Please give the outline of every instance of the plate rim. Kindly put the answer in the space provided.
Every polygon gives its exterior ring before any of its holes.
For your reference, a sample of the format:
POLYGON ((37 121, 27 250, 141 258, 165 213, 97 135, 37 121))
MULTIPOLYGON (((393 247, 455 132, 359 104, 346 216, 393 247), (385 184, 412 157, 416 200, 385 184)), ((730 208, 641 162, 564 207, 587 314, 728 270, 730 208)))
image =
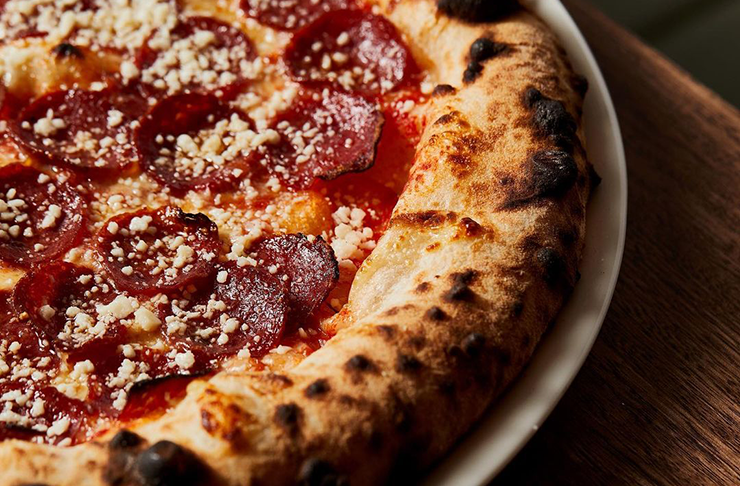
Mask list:
MULTIPOLYGON (((578 343, 580 351, 569 359, 566 375, 560 381, 556 390, 550 392, 549 400, 529 415, 527 421, 535 420, 535 425, 522 430, 498 459, 488 464, 469 466, 464 470, 464 454, 478 429, 495 412, 517 387, 521 388, 530 366, 489 409, 445 457, 432 468, 422 482, 425 486, 464 485, 484 484, 494 478, 522 449, 548 417, 570 386, 582 367, 596 340, 610 306, 619 275, 625 246, 627 215, 627 168, 623 142, 614 104, 602 73, 589 46, 577 25, 560 0, 523 0, 524 5, 535 13, 555 32, 577 71, 586 74, 591 87, 589 94, 596 92, 606 119, 598 123, 609 127, 603 135, 614 144, 611 153, 613 168, 616 172, 615 194, 617 202, 614 212, 619 218, 616 230, 617 239, 614 245, 609 275, 603 280, 606 285, 598 315, 593 321, 589 334, 581 337, 578 343)), ((532 358, 532 364, 547 341, 553 339, 551 330, 543 339, 532 358)), ((557 328, 562 316, 574 300, 573 295, 561 311, 553 329, 557 328)), ((586 122, 586 127, 595 130, 596 121, 586 122)), ((583 278, 579 283, 582 288, 585 284, 583 278)), ((473 448, 486 446, 473 444, 473 448)), ((587 224, 587 240, 590 232, 587 224)), ((515 416, 514 420, 524 420, 515 416)))

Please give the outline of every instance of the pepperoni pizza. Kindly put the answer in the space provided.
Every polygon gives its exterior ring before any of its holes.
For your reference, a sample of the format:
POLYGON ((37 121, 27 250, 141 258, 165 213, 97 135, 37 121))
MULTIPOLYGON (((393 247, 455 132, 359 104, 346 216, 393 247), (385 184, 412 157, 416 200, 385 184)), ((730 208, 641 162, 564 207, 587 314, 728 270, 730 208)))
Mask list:
POLYGON ((586 81, 574 73, 556 39, 536 17, 511 0, 0 0, 0 486, 42 482, 50 485, 367 484, 414 475, 443 454, 520 372, 577 280, 588 196, 598 178, 586 159, 580 116, 586 81))

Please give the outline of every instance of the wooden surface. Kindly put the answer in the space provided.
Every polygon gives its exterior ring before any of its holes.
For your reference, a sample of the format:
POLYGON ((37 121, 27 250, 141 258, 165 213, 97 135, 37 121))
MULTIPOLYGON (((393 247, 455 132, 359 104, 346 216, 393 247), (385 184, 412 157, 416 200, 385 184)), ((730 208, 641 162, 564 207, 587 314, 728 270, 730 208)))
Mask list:
POLYGON ((565 2, 587 39, 603 71, 617 109, 625 144, 629 178, 629 213, 624 261, 612 305, 593 351, 565 397, 535 437, 492 484, 496 485, 740 485, 740 114, 665 59, 581 1, 571 0, 565 2))

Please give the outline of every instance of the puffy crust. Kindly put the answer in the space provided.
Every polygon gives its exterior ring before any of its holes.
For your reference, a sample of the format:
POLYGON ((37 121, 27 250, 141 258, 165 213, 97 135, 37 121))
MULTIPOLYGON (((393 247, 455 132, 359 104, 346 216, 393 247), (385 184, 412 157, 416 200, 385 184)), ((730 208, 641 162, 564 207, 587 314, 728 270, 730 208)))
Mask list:
POLYGON ((222 372, 209 380, 191 383, 185 400, 164 416, 132 429, 146 441, 122 447, 120 435, 110 446, 104 439, 67 449, 16 441, 0 443, 1 485, 41 482, 57 485, 141 484, 136 462, 142 449, 164 438, 186 447, 208 468, 190 474, 208 484, 341 484, 345 478, 353 484, 376 484, 390 476, 412 474, 443 455, 519 373, 575 283, 585 228, 585 208, 594 177, 586 159, 579 121, 582 98, 582 81, 574 75, 554 36, 532 14, 522 11, 493 24, 467 24, 439 14, 431 2, 401 0, 383 8, 405 34, 416 56, 438 82, 453 85, 439 87, 427 113, 428 121, 408 184, 396 208, 388 230, 355 279, 348 306, 338 315, 340 331, 325 347, 285 374, 222 372), (506 46, 472 67, 467 48, 481 36, 506 46))

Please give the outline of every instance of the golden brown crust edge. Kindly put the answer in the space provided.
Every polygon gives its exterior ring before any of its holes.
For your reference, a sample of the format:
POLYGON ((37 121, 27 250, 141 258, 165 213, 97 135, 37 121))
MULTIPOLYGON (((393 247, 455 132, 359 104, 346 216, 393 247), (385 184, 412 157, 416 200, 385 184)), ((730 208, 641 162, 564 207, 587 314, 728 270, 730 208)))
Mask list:
POLYGON ((427 61, 433 78, 460 88, 437 90, 410 180, 395 210, 389 229, 356 278, 345 317, 349 323, 323 348, 284 376, 268 374, 220 374, 209 381, 192 384, 184 401, 164 417, 134 429, 147 442, 130 448, 112 448, 98 441, 66 449, 15 441, 0 443, 1 486, 38 482, 57 485, 137 484, 134 461, 142 448, 164 438, 188 448, 210 469, 205 484, 290 484, 323 480, 363 485, 418 471, 443 455, 521 371, 549 323, 553 320, 576 281, 585 228, 585 208, 592 183, 580 126, 581 96, 576 79, 552 33, 530 14, 523 11, 494 24, 469 25, 437 14, 432 2, 396 1, 388 15, 406 35, 418 59, 427 61), (483 71, 473 82, 463 83, 469 45, 483 35, 507 46, 505 50, 483 63, 483 71), (578 172, 572 177, 534 161, 539 151, 564 151, 571 153, 578 172), (539 103, 534 87, 547 99, 559 100, 578 124, 577 137, 563 143, 563 123, 557 124, 557 106, 539 103))

